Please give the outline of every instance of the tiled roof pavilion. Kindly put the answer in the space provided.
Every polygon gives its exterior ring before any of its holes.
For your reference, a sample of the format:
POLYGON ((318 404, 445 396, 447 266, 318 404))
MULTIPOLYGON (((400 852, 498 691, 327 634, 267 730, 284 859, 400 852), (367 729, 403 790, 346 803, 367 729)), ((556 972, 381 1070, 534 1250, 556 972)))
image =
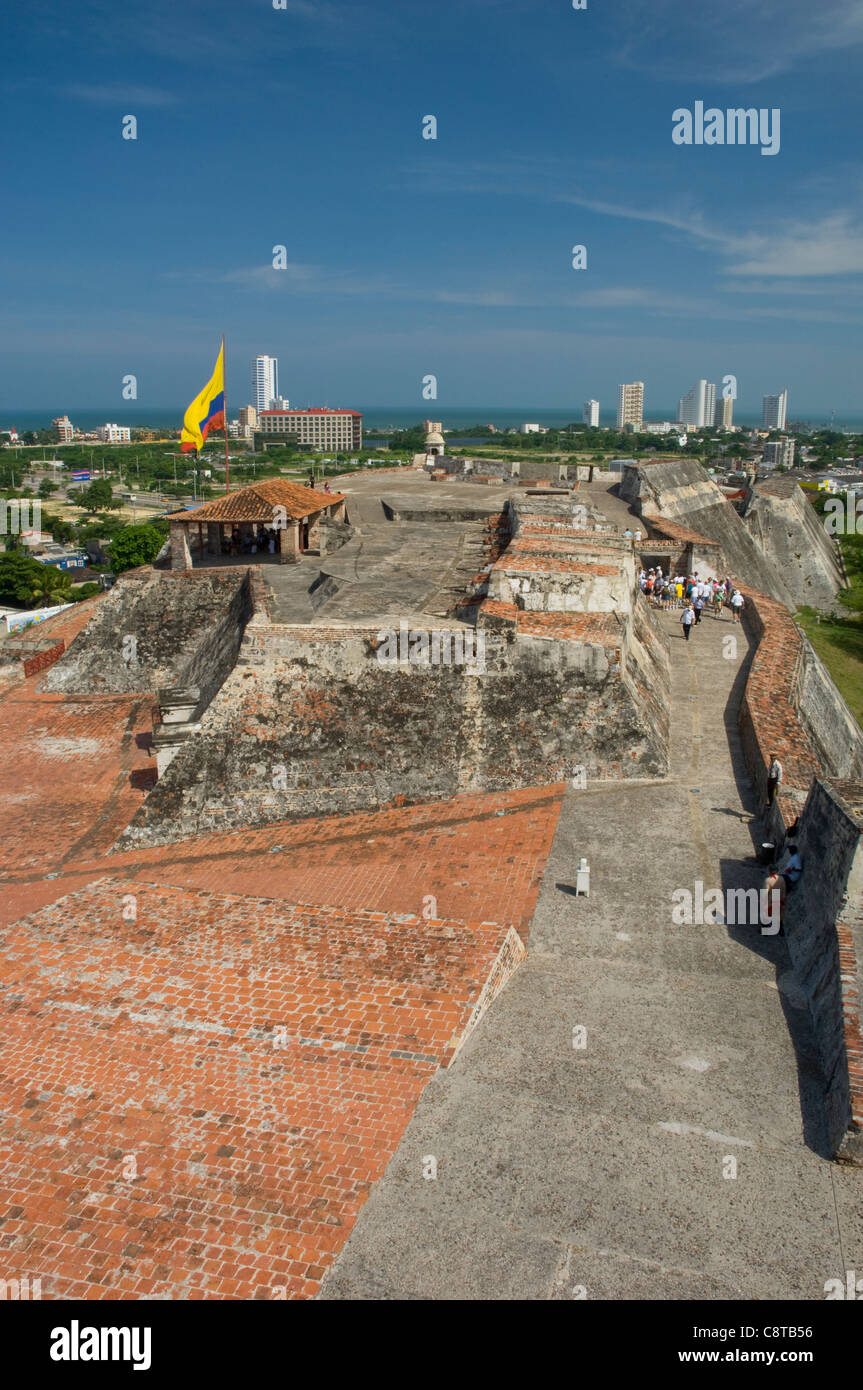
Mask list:
POLYGON ((190 568, 193 563, 189 546, 190 533, 197 530, 197 552, 202 562, 205 554, 205 526, 207 535, 206 548, 211 555, 221 555, 220 529, 238 527, 241 533, 260 525, 275 527, 278 533, 278 558, 280 563, 296 563, 305 549, 319 545, 319 523, 323 517, 343 520, 346 494, 322 492, 310 487, 281 479, 269 479, 206 502, 196 509, 171 513, 171 566, 176 569, 190 568))
POLYGON ((345 494, 322 492, 307 486, 280 479, 271 479, 243 488, 207 502, 193 510, 171 513, 168 520, 186 523, 211 522, 272 522, 274 508, 284 506, 287 518, 299 520, 345 500, 345 494))

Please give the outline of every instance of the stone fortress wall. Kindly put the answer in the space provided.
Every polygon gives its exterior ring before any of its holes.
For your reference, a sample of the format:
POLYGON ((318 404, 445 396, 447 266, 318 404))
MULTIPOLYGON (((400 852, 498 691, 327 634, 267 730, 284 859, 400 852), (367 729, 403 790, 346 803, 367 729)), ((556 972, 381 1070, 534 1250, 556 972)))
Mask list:
POLYGON ((412 617, 405 634, 446 630, 461 642, 469 636, 473 661, 385 661, 379 624, 274 624, 258 609, 246 626, 236 666, 202 718, 200 731, 178 753, 122 839, 123 847, 165 843, 205 830, 264 824, 284 818, 336 814, 449 797, 460 793, 501 790, 564 781, 572 777, 659 777, 667 774, 668 666, 666 652, 636 586, 633 546, 596 520, 593 531, 572 524, 574 502, 549 498, 544 513, 512 512, 518 536, 497 560, 480 573, 458 610, 469 622, 412 617))
POLYGON ((797 981, 802 988, 810 1012, 826 1084, 824 1102, 831 1152, 848 1161, 863 1162, 863 1047, 860 1018, 861 976, 860 964, 863 960, 863 811, 859 782, 818 778, 811 785, 800 820, 797 838, 805 871, 788 900, 784 928, 797 981))
POLYGON ((830 608, 845 581, 838 548, 827 534, 818 516, 795 481, 781 475, 756 486, 750 493, 742 517, 744 524, 759 547, 781 575, 795 605, 810 605, 817 608, 830 608))
MULTIPOLYGON (((847 805, 863 772, 863 736, 820 661, 790 616, 791 594, 818 570, 812 561, 793 577, 791 550, 782 577, 739 516, 697 464, 676 462, 627 468, 621 490, 644 518, 640 547, 573 491, 563 494, 513 493, 497 526, 504 548, 481 569, 447 620, 412 611, 405 635, 443 629, 482 646, 482 662, 380 661, 383 636, 378 621, 272 623, 257 568, 131 573, 100 601, 88 626, 48 671, 43 688, 67 692, 149 690, 188 683, 205 687, 199 731, 185 741, 115 848, 164 845, 209 830, 257 826, 287 819, 377 809, 457 795, 563 782, 571 778, 665 777, 668 772, 669 674, 666 646, 636 583, 637 561, 660 544, 732 574, 748 594, 746 621, 757 643, 739 716, 744 749, 755 789, 763 796, 768 760, 778 752, 787 776, 770 825, 777 843, 797 816, 807 845, 804 875, 789 928, 829 1081, 828 1108, 837 1149, 860 1119, 853 1107, 853 1031, 860 1018, 844 987, 857 970, 854 928, 860 912, 854 820, 813 788, 841 779, 847 805), (830 893, 820 889, 815 853, 831 864, 830 893), (137 636, 137 669, 123 657, 123 638, 137 636)), ((803 521, 799 543, 821 547, 803 521)))
POLYGON ((200 687, 202 703, 208 703, 235 664, 245 626, 253 610, 250 574, 242 568, 211 569, 174 573, 145 566, 128 573, 100 600, 87 627, 48 673, 40 688, 46 691, 70 694, 154 692, 166 686, 193 685, 200 687))

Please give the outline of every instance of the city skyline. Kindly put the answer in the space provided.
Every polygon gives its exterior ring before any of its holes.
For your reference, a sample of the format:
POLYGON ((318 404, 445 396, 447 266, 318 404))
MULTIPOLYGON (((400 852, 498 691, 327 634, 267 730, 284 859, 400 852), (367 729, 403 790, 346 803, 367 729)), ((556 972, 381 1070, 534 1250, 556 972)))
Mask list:
POLYGON ((228 338, 228 403, 245 404, 248 363, 264 343, 279 360, 292 405, 389 400, 422 408, 422 379, 437 376, 436 411, 494 400, 575 407, 587 397, 610 401, 620 381, 650 377, 650 400, 676 402, 690 360, 709 381, 738 378, 737 414, 754 414, 770 381, 786 383, 801 415, 859 413, 863 222, 857 190, 857 66, 863 33, 847 0, 827 0, 813 41, 809 6, 772 0, 725 23, 678 0, 657 0, 648 27, 623 22, 640 13, 634 6, 544 9, 511 0, 490 30, 488 7, 474 0, 428 8, 406 0, 396 15, 379 4, 270 7, 213 3, 203 16, 192 0, 153 1, 146 20, 85 0, 71 23, 58 0, 2 19, 5 52, 12 55, 3 93, 17 142, 7 154, 6 185, 19 212, 7 225, 0 413, 57 403, 119 413, 123 376, 135 375, 141 407, 190 399, 222 333, 228 338), (768 160, 755 147, 676 146, 671 113, 697 104, 782 110, 782 149, 768 160), (229 199, 189 180, 204 155, 251 195, 229 199), (290 134, 291 178, 275 180, 269 131, 283 126, 290 134), (76 193, 56 219, 56 166, 76 193), (498 96, 499 70, 518 73, 506 104, 498 96), (366 80, 372 63, 387 73, 386 98, 366 80), (213 63, 226 69, 225 97, 213 98, 213 63), (423 139, 425 115, 436 116, 436 139, 423 139), (122 138, 125 117, 136 117, 135 139, 122 138), (576 269, 575 245, 586 247, 586 268, 576 269))

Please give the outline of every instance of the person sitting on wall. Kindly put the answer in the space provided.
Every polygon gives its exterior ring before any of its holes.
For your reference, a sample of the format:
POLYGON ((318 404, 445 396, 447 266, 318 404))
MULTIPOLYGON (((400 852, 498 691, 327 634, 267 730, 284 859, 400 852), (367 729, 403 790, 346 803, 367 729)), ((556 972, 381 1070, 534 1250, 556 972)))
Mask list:
POLYGON ((763 890, 767 895, 766 902, 770 905, 768 910, 772 913, 773 903, 772 892, 779 890, 779 914, 780 932, 785 909, 787 894, 787 884, 784 877, 775 868, 771 868, 765 880, 763 890))
POLYGON ((787 892, 792 891, 798 882, 802 874, 802 863, 796 842, 790 842, 787 846, 788 857, 785 863, 784 868, 780 869, 780 873, 785 882, 787 892))

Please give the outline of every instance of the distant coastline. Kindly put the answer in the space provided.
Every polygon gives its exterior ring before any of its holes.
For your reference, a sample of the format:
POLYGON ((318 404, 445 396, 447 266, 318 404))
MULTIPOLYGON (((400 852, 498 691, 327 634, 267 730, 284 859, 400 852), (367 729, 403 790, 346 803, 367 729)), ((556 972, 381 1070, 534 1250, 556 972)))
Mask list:
MULTIPOLYGON (((558 428, 581 420, 581 404, 566 408, 531 406, 516 407, 476 406, 448 406, 443 401, 431 401, 412 406, 369 406, 346 400, 338 404, 362 411, 364 429, 387 431, 406 428, 428 417, 442 421, 445 430, 457 430, 488 423, 501 430, 532 422, 551 428, 558 428)), ((84 431, 91 431, 108 422, 133 427, 155 429, 180 429, 185 406, 146 409, 129 403, 95 409, 75 407, 65 403, 52 408, 17 410, 13 407, 0 407, 0 429, 16 428, 20 434, 26 431, 50 428, 53 419, 67 413, 74 425, 84 431)), ((791 421, 806 421, 814 429, 830 427, 830 412, 796 410, 791 421)), ((863 433, 863 415, 836 415, 835 429, 863 433)), ((756 428, 762 423, 759 411, 735 413, 735 423, 756 428)), ((677 406, 663 413, 661 408, 649 408, 648 421, 674 420, 677 406)), ((600 426, 614 427, 616 420, 615 410, 600 412, 600 426)))

